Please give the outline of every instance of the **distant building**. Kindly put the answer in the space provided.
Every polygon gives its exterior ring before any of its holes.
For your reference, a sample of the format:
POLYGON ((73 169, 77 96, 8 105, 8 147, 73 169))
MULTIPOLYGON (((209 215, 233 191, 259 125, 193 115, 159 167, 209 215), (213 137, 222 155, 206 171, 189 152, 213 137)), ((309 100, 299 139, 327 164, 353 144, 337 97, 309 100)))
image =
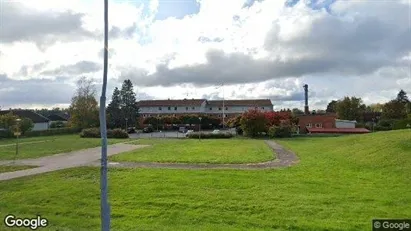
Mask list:
POLYGON ((49 129, 50 121, 51 120, 31 110, 26 110, 18 109, 16 110, 6 110, 0 111, 0 115, 4 115, 9 113, 11 112, 15 115, 21 118, 27 118, 32 120, 34 124, 33 131, 38 131, 45 130, 49 129))
POLYGON ((69 119, 69 115, 67 114, 62 113, 60 114, 53 114, 47 117, 51 122, 58 122, 56 121, 67 122, 69 119))
POLYGON ((356 125, 357 121, 343 120, 337 119, 335 120, 336 126, 336 128, 356 128, 356 125))
POLYGON ((200 114, 215 115, 222 118, 223 116, 227 118, 241 114, 251 109, 258 109, 262 111, 273 111, 273 105, 269 99, 241 100, 217 100, 195 99, 185 99, 173 100, 167 99, 169 100, 143 100, 136 103, 139 108, 139 112, 142 118, 148 117, 174 116, 182 114, 200 114))

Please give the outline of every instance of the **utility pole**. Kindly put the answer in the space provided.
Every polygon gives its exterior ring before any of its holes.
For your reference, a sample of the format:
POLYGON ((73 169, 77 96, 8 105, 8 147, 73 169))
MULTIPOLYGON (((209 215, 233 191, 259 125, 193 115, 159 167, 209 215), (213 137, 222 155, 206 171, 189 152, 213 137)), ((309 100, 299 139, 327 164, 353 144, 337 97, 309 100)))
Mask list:
POLYGON ((108 0, 104 0, 104 55, 103 76, 103 80, 102 91, 100 101, 100 129, 102 140, 101 163, 101 174, 100 178, 101 182, 101 231, 110 231, 110 210, 108 202, 108 194, 107 163, 107 136, 106 113, 106 100, 107 78, 108 56, 108 0))

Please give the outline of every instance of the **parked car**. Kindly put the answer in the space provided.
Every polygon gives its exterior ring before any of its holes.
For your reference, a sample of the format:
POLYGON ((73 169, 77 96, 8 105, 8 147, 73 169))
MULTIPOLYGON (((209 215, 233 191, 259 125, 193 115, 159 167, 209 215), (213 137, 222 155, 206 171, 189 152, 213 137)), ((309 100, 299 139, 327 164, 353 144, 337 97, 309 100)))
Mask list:
POLYGON ((135 127, 128 127, 127 129, 127 133, 131 134, 132 133, 136 133, 135 127))
POLYGON ((185 133, 189 130, 185 127, 179 127, 179 128, 178 132, 183 133, 185 133))
POLYGON ((185 134, 186 138, 189 134, 194 132, 194 130, 187 130, 187 132, 185 134))
POLYGON ((220 132, 220 130, 216 129, 217 130, 213 130, 212 133, 213 134, 219 134, 220 132))
POLYGON ((153 132, 153 128, 151 127, 146 127, 143 129, 143 133, 149 133, 153 132))

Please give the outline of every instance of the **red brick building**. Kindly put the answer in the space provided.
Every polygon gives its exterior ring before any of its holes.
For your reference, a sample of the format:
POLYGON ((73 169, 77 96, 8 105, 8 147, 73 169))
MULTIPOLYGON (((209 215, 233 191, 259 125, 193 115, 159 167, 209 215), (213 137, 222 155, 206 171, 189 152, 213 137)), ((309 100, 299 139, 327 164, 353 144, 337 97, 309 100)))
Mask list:
POLYGON ((313 114, 301 115, 297 118, 299 118, 299 124, 300 133, 306 133, 309 131, 305 128, 336 128, 335 123, 335 121, 337 117, 335 113, 328 113, 326 114, 313 114))

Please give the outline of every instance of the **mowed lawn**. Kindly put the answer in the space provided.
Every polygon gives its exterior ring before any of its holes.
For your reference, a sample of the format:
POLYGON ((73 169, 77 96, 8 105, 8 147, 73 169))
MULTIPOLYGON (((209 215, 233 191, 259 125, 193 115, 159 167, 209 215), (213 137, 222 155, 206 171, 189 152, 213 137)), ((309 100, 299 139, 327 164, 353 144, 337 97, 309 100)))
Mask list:
MULTIPOLYGON (((80 138, 80 136, 76 134, 77 135, 70 135, 48 136, 43 137, 27 138, 19 139, 19 152, 15 159, 35 158, 59 153, 68 152, 89 148, 96 147, 101 145, 101 139, 97 138, 80 138)), ((16 152, 15 139, 7 139, 5 140, 0 140, 0 160, 10 160, 15 158, 16 152)), ((109 139, 109 144, 129 141, 126 139, 109 139)))
MULTIPOLYGON (((411 192, 410 188, 411 170, 411 131, 399 131, 329 138, 302 138, 283 140, 278 142, 296 151, 301 162, 291 168, 266 170, 182 170, 160 169, 109 169, 109 197, 111 205, 112 230, 120 231, 137 230, 295 230, 302 231, 371 230, 371 219, 376 218, 409 218, 411 213, 411 192)), ((78 168, 8 181, 0 182, 0 218, 10 213, 23 217, 33 217, 39 214, 49 219, 50 227, 41 230, 100 230, 100 213, 99 168, 78 168)))
POLYGON ((0 165, 0 173, 9 172, 17 171, 31 168, 33 168, 36 166, 8 166, 0 165))
POLYGON ((154 162, 205 163, 247 163, 262 162, 274 159, 273 150, 261 140, 241 139, 206 139, 202 140, 192 139, 146 139, 133 142, 135 144, 148 144, 152 146, 110 157, 110 159, 114 161, 154 162))

